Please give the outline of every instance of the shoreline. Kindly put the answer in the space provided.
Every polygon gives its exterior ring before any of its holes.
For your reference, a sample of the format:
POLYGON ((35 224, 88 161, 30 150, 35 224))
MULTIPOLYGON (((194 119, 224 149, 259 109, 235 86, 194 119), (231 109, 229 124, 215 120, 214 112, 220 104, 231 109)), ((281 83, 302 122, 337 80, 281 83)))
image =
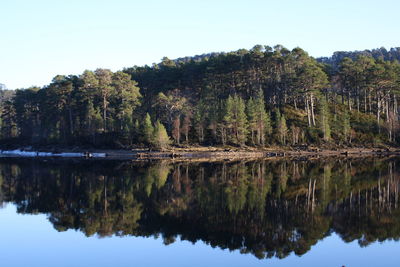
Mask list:
POLYGON ((400 155, 400 149, 395 147, 385 148, 353 148, 325 149, 317 148, 304 150, 284 149, 280 148, 256 149, 252 148, 247 150, 238 148, 232 149, 208 147, 203 147, 199 148, 176 148, 163 151, 151 151, 148 149, 134 149, 130 150, 116 149, 67 149, 56 151, 49 149, 43 149, 33 150, 30 148, 23 148, 12 150, 0 150, 0 157, 7 158, 79 158, 86 159, 90 158, 99 159, 132 160, 160 160, 164 159, 197 160, 210 160, 214 159, 221 160, 231 160, 265 158, 306 158, 333 157, 337 156, 346 157, 383 156, 391 156, 400 155))

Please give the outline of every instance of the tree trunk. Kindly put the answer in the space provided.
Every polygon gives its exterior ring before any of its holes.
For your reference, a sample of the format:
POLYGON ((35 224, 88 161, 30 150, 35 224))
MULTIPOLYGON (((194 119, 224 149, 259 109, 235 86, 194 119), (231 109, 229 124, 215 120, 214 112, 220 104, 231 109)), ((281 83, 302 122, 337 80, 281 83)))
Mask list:
POLYGON ((368 94, 369 102, 368 100, 369 104, 369 113, 372 114, 372 100, 371 93, 370 90, 368 94))
POLYGON ((71 107, 69 110, 69 118, 70 130, 70 134, 73 135, 74 129, 73 123, 72 112, 71 107))
POLYGON ((311 119, 309 106, 309 102, 307 96, 306 99, 306 103, 305 107, 306 109, 308 122, 308 126, 311 127, 311 119))
POLYGON ((314 98, 312 94, 311 95, 311 110, 312 120, 313 126, 316 126, 315 120, 314 109, 314 98))
POLYGON ((347 96, 348 100, 348 108, 350 112, 352 110, 351 103, 350 92, 348 92, 348 98, 347 96))
POLYGON ((107 125, 106 121, 107 117, 107 101, 106 96, 103 96, 103 132, 106 132, 107 125))
POLYGON ((365 88, 364 91, 364 112, 367 113, 367 92, 365 88))
POLYGON ((381 103, 379 95, 378 94, 377 103, 377 121, 379 133, 380 133, 380 115, 381 103))

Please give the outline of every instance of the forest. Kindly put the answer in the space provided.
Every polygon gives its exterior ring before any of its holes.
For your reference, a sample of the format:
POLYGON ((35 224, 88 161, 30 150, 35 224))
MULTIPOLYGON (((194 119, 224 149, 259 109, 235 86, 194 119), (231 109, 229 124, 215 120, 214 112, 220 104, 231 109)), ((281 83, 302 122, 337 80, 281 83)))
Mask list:
POLYGON ((397 146, 399 142, 399 123, 398 104, 400 81, 399 49, 379 49, 368 52, 337 52, 330 58, 313 58, 300 48, 288 49, 280 45, 272 47, 257 45, 249 50, 243 49, 226 53, 213 53, 173 60, 164 57, 160 63, 149 66, 136 66, 115 72, 106 69, 86 70, 80 75, 57 75, 47 86, 20 89, 13 91, 1 90, 0 147, 30 145, 38 146, 51 145, 120 148, 149 147, 162 150, 170 145, 180 147, 201 146, 268 147, 272 146, 293 147, 313 145, 322 147, 379 146, 397 146))

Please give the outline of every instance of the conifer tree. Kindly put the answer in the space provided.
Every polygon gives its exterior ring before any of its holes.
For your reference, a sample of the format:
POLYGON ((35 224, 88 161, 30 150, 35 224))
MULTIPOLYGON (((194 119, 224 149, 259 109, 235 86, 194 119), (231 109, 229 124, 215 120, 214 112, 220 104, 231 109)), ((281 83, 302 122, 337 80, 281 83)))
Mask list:
POLYGON ((189 143, 189 133, 191 125, 191 119, 192 115, 191 111, 186 111, 185 116, 184 116, 181 128, 181 131, 185 138, 185 142, 188 143, 189 143))
POLYGON ((245 112, 245 105, 243 99, 237 95, 234 95, 232 98, 230 95, 226 101, 224 121, 225 121, 226 127, 230 132, 229 136, 229 140, 233 143, 239 145, 244 145, 247 139, 247 131, 248 133, 247 124, 247 120, 245 112))
POLYGON ((270 129, 270 123, 269 114, 265 110, 265 105, 263 92, 260 90, 258 93, 256 98, 250 98, 247 103, 247 109, 246 109, 248 117, 248 124, 251 135, 251 143, 254 145, 265 145, 265 135, 270 129))
POLYGON ((141 136, 143 139, 142 141, 148 144, 151 144, 152 142, 154 128, 153 128, 150 115, 147 112, 143 123, 142 126, 141 136))
POLYGON ((325 97, 321 97, 320 102, 320 126, 323 133, 323 139, 326 141, 330 141, 331 137, 330 119, 329 112, 329 107, 325 97))
POLYGON ((225 121, 226 109, 226 102, 228 101, 216 101, 217 104, 215 105, 210 106, 209 119, 209 128, 211 131, 212 137, 213 137, 215 141, 222 143, 222 145, 226 145, 228 141, 228 137, 230 133, 229 130, 227 122, 225 121))
POLYGON ((193 119, 194 123, 194 127, 196 131, 198 142, 201 143, 204 141, 205 135, 206 122, 207 114, 207 108, 203 100, 200 100, 197 104, 194 109, 193 119))
POLYGON ((283 145, 286 145, 286 141, 287 135, 288 130, 285 117, 283 113, 282 116, 278 110, 277 115, 278 116, 280 116, 278 121, 277 122, 277 131, 280 143, 283 145))
POLYGON ((153 133, 152 142, 151 141, 152 146, 158 149, 162 149, 167 147, 171 142, 168 135, 166 130, 163 124, 158 120, 157 120, 154 127, 153 133))
POLYGON ((285 145, 286 145, 287 133, 288 130, 285 117, 286 116, 282 115, 281 120, 280 128, 281 136, 283 142, 281 142, 285 145))
POLYGON ((100 96, 102 104, 101 107, 102 107, 103 127, 103 132, 107 132, 108 130, 108 123, 107 123, 109 118, 108 113, 110 97, 114 94, 115 94, 115 90, 113 86, 111 86, 112 80, 112 72, 108 69, 96 69, 95 72, 96 77, 98 81, 98 86, 100 90, 100 96))
POLYGON ((265 110, 264 94, 263 94, 262 90, 259 90, 257 97, 254 102, 255 109, 256 113, 257 137, 257 144, 260 145, 264 145, 265 143, 265 133, 268 133, 270 130, 270 122, 269 115, 265 110))
POLYGON ((2 122, 0 134, 1 134, 1 138, 5 138, 5 139, 9 138, 13 138, 17 136, 17 124, 15 120, 16 115, 15 114, 15 109, 12 102, 11 101, 7 101, 5 102, 1 104, 3 104, 1 108, 2 108, 1 118, 2 122))
POLYGON ((250 133, 250 137, 251 145, 255 145, 257 143, 256 140, 257 124, 257 118, 256 109, 253 98, 251 97, 248 101, 246 107, 246 113, 247 113, 249 129, 250 133))
POLYGON ((180 116, 176 116, 173 120, 172 125, 172 136, 174 140, 177 145, 180 145, 181 123, 180 116))
POLYGON ((94 136, 96 132, 100 130, 102 127, 103 120, 99 110, 94 107, 93 103, 90 99, 87 104, 86 119, 85 118, 87 133, 90 135, 94 136))
POLYGON ((264 131, 265 135, 264 134, 265 141, 264 139, 264 144, 267 143, 267 140, 266 136, 267 136, 269 140, 270 139, 272 134, 273 129, 271 121, 271 117, 270 112, 266 112, 265 123, 265 127, 264 131))
POLYGON ((278 107, 274 109, 273 124, 273 133, 274 139, 278 141, 279 143, 280 138, 280 134, 279 130, 281 117, 281 113, 278 107))
POLYGON ((133 143, 137 143, 139 142, 140 134, 141 136, 140 129, 140 124, 138 120, 135 120, 133 124, 132 135, 132 139, 133 143))

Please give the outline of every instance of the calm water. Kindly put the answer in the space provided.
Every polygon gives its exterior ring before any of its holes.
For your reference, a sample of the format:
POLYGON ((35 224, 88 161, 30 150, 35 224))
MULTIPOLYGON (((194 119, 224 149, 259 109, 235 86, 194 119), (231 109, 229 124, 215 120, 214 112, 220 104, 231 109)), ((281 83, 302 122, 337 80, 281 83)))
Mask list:
POLYGON ((400 237, 399 176, 400 158, 364 158, 299 161, 273 161, 269 160, 205 163, 178 163, 164 162, 140 163, 109 161, 38 160, 0 159, 0 250, 1 266, 211 266, 399 266, 400 237))

